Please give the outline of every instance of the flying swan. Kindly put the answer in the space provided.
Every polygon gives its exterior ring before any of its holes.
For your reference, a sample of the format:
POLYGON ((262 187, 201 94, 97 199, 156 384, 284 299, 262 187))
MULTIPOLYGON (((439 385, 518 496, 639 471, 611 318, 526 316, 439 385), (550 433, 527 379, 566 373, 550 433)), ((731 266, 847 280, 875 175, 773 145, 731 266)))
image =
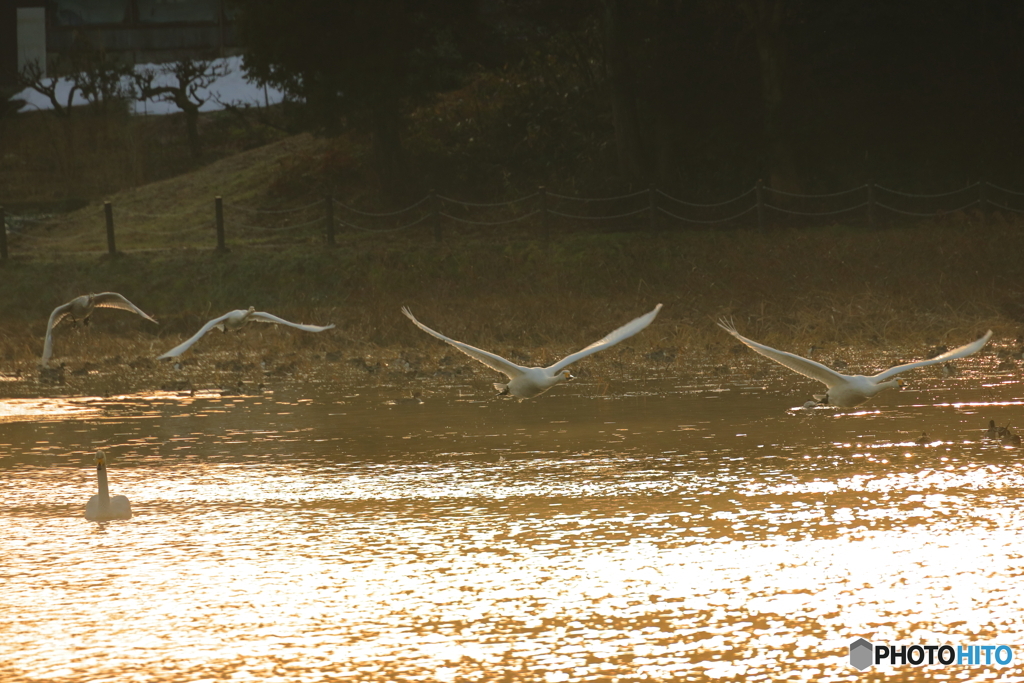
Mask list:
POLYGON ((334 328, 334 324, 319 326, 293 323, 268 313, 255 311, 254 307, 249 307, 248 310, 235 310, 209 321, 194 335, 184 342, 158 357, 158 360, 173 358, 181 355, 213 328, 217 328, 223 331, 233 331, 251 322, 258 322, 279 324, 310 332, 320 332, 334 328))
POLYGON ((54 309, 49 319, 45 338, 43 354, 41 360, 41 366, 46 368, 52 355, 53 345, 53 329, 66 317, 70 316, 73 321, 87 324, 95 308, 113 308, 132 312, 154 323, 157 321, 137 307, 120 294, 113 292, 106 292, 97 294, 82 295, 54 309))
POLYGON ((855 375, 851 376, 839 373, 820 363, 757 343, 739 334, 732 322, 724 319, 717 323, 727 332, 753 350, 800 374, 823 383, 829 388, 824 395, 815 395, 816 402, 809 402, 804 406, 829 405, 840 407, 855 407, 867 401, 884 389, 901 386, 900 380, 891 378, 909 370, 972 355, 982 349, 992 335, 991 329, 978 340, 929 359, 896 366, 872 376, 855 375))
POLYGON ((425 332, 451 345, 487 366, 508 376, 511 380, 507 384, 495 383, 493 387, 503 395, 511 395, 521 399, 531 398, 541 394, 556 385, 572 378, 571 374, 565 368, 577 361, 598 351, 606 349, 636 334, 648 326, 655 319, 663 304, 658 304, 652 311, 620 327, 600 340, 546 368, 536 367, 528 368, 517 365, 499 356, 447 337, 425 326, 414 317, 408 307, 403 307, 402 312, 418 327, 425 332))
POLYGON ((123 495, 119 495, 111 497, 108 490, 108 482, 104 455, 101 451, 96 454, 98 489, 98 493, 92 496, 88 501, 85 512, 85 518, 90 521, 104 521, 114 519, 129 519, 133 517, 130 503, 127 497, 123 495))

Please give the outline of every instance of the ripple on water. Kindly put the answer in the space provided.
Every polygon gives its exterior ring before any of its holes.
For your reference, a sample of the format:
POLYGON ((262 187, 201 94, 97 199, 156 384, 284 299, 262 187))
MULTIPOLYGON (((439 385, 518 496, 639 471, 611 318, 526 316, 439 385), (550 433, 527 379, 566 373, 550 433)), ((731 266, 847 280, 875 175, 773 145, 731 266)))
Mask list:
MULTIPOLYGON (((1018 453, 984 441, 981 426, 1017 408, 1013 403, 902 402, 907 391, 856 415, 786 413, 792 402, 769 391, 725 388, 729 401, 709 400, 693 389, 592 400, 566 393, 525 404, 434 399, 421 406, 385 405, 382 395, 291 397, 287 393, 234 399, 157 396, 80 401, 56 418, 12 420, 3 438, 6 514, 1 519, 5 560, 0 566, 0 675, 5 681, 368 680, 699 680, 708 678, 854 680, 860 676, 845 663, 846 645, 854 638, 925 643, 1019 641, 1024 632, 1017 588, 1021 577, 1021 468, 1018 453), (92 524, 79 517, 96 484, 88 457, 99 444, 111 454, 111 493, 127 493, 137 514, 131 521, 92 524), (922 448, 910 442, 924 429, 940 443, 922 448)), ((909 672, 896 667, 878 675, 897 680, 909 672)), ((921 670, 916 675, 939 678, 942 669, 921 670)))

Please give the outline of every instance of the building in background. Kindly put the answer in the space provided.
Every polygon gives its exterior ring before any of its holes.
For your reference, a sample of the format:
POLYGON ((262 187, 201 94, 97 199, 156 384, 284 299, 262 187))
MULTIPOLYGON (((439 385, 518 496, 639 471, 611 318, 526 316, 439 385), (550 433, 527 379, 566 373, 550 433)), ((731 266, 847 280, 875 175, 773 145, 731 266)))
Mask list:
POLYGON ((173 61, 182 57, 220 57, 239 53, 235 24, 226 0, 0 0, 0 85, 12 85, 17 72, 30 60, 52 65, 55 58, 86 50, 102 52, 107 58, 130 64, 173 61))
POLYGON ((12 85, 17 72, 27 64, 34 61, 46 66, 46 0, 0 0, 0 85, 12 85))

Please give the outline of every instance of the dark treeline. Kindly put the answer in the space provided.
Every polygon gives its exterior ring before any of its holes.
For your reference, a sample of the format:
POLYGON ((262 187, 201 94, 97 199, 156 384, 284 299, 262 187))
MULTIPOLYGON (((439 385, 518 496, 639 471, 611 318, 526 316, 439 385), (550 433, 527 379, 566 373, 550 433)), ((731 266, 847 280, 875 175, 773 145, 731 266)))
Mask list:
POLYGON ((408 197, 429 187, 493 194, 537 186, 595 192, 655 185, 693 197, 731 196, 761 178, 773 187, 798 193, 843 189, 870 180, 907 190, 942 191, 982 179, 1019 188, 1024 182, 1024 3, 1002 0, 600 0, 237 0, 250 74, 284 88, 304 103, 305 125, 331 133, 351 128, 372 133, 374 167, 385 194, 408 197))

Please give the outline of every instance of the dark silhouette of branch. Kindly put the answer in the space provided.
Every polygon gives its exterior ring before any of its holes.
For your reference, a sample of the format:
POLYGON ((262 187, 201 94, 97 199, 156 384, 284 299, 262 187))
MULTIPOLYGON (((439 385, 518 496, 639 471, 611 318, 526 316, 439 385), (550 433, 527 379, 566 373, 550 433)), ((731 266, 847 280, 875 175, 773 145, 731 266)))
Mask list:
POLYGON ((208 60, 186 58, 157 68, 150 68, 135 73, 134 78, 139 100, 149 99, 171 103, 184 112, 189 146, 193 158, 197 158, 202 154, 198 132, 198 117, 200 109, 210 97, 200 97, 199 93, 210 86, 219 79, 230 73, 230 69, 225 63, 208 60), (154 81, 160 76, 172 76, 177 83, 169 85, 155 85, 154 81))
POLYGON ((62 102, 57 92, 59 79, 55 77, 46 77, 43 68, 37 61, 32 61, 23 67, 19 72, 17 79, 19 84, 24 87, 32 89, 48 98, 55 113, 61 117, 69 117, 76 92, 80 91, 81 86, 78 81, 72 79, 70 88, 66 96, 66 102, 62 102))
POLYGON ((91 63, 84 69, 71 76, 72 81, 94 109, 104 112, 108 109, 111 103, 122 102, 135 98, 135 94, 131 79, 134 70, 128 65, 101 60, 91 63))

